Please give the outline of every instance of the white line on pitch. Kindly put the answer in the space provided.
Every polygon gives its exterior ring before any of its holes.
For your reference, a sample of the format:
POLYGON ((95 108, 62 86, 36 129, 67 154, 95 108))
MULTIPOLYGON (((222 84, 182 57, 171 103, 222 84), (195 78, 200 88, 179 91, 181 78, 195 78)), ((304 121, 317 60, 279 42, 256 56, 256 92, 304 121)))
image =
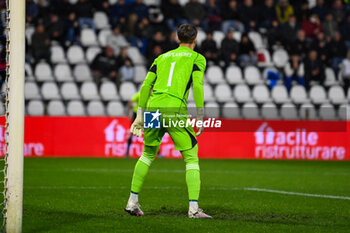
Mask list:
MULTIPOLYGON (((119 173, 126 172, 133 172, 133 169, 128 169, 108 168, 65 168, 61 169, 27 169, 24 171, 37 172, 58 172, 62 171, 67 172, 87 172, 96 173, 121 172, 119 173)), ((324 172, 294 171, 290 171, 287 173, 293 173, 302 175, 303 174, 310 174, 331 175, 335 175, 350 176, 350 172, 330 172, 328 171, 324 172)), ((246 173, 246 171, 232 170, 207 170, 203 169, 202 172, 205 173, 229 174, 239 174, 246 173)), ((185 172, 185 168, 183 169, 150 169, 150 173, 183 173, 185 172)), ((275 171, 267 170, 269 171, 262 170, 260 171, 253 171, 250 173, 256 173, 277 174, 284 173, 287 171, 275 171)))
MULTIPOLYGON (((295 192, 286 191, 280 190, 266 189, 262 188, 246 187, 241 188, 237 187, 205 187, 201 189, 208 190, 229 190, 231 191, 236 190, 247 191, 264 192, 282 194, 287 195, 302 196, 311 197, 315 197, 331 199, 350 200, 350 197, 344 196, 327 195, 319 194, 315 194, 295 192)), ((131 187, 127 186, 24 186, 25 189, 89 189, 93 190, 102 189, 127 189, 131 187)), ((144 189, 159 189, 166 190, 179 189, 183 189, 186 187, 170 186, 147 186, 149 187, 144 187, 144 189)))

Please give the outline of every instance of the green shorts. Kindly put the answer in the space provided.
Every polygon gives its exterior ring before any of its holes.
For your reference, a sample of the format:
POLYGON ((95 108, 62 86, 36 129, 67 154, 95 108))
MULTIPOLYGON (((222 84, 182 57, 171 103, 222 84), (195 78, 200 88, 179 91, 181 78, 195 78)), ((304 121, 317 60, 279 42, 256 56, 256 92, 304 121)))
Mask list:
POLYGON ((195 133, 193 127, 190 125, 182 127, 177 126, 175 127, 170 126, 169 121, 177 122, 182 121, 186 123, 188 118, 188 117, 161 117, 161 127, 158 129, 144 129, 144 145, 151 146, 159 146, 164 135, 167 132, 170 136, 174 144, 176 150, 182 151, 192 149, 197 143, 195 133), (163 120, 165 120, 167 127, 163 127, 163 120))

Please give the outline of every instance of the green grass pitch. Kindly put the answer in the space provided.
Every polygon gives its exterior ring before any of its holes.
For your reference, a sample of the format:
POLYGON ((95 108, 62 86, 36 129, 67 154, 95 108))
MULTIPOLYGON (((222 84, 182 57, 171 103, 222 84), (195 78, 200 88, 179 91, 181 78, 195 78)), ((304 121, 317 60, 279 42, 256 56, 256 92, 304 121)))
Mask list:
POLYGON ((301 193, 350 197, 350 162, 275 161, 231 160, 200 160, 202 186, 200 200, 200 206, 215 219, 190 219, 186 217, 188 205, 185 181, 185 166, 183 160, 174 160, 158 159, 153 163, 140 196, 140 202, 145 213, 145 217, 135 217, 127 215, 123 210, 127 202, 135 159, 39 158, 25 158, 23 232, 57 232, 61 233, 78 232, 221 232, 350 232, 350 199, 297 195, 301 193), (289 193, 274 193, 282 190, 289 193))

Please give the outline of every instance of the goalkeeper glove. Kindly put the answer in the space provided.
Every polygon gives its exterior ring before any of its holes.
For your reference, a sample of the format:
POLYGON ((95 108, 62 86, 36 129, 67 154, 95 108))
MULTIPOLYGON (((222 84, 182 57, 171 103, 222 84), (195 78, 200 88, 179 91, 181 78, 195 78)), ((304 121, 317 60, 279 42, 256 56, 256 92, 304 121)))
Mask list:
POLYGON ((201 127, 198 128, 197 126, 197 128, 198 130, 196 134, 197 137, 201 135, 203 133, 204 129, 203 123, 204 115, 204 108, 197 108, 197 121, 201 121, 202 122, 201 127))
POLYGON ((137 116, 132 125, 131 124, 130 132, 134 135, 138 137, 142 137, 142 133, 144 129, 143 128, 143 115, 144 109, 138 107, 137 116))

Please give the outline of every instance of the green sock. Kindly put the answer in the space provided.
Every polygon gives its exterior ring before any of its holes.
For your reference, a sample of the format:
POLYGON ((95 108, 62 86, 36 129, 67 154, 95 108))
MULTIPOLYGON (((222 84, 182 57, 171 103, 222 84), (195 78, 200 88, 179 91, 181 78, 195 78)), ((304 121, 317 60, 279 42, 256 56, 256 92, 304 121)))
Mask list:
POLYGON ((131 187, 131 192, 135 193, 139 193, 141 189, 146 176, 147 176, 149 168, 156 155, 158 152, 159 147, 157 146, 146 146, 145 144, 144 150, 141 157, 139 159, 135 166, 132 182, 131 187))
POLYGON ((198 145, 197 145, 191 149, 184 151, 181 152, 186 164, 186 184, 187 182, 189 200, 192 201, 198 201, 199 197, 200 189, 200 172, 198 162, 198 145))

